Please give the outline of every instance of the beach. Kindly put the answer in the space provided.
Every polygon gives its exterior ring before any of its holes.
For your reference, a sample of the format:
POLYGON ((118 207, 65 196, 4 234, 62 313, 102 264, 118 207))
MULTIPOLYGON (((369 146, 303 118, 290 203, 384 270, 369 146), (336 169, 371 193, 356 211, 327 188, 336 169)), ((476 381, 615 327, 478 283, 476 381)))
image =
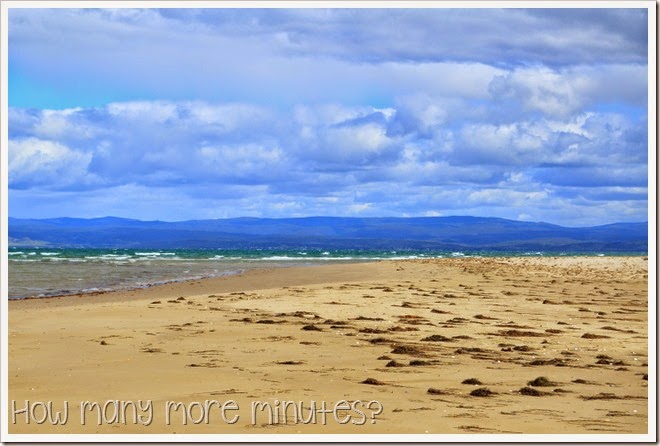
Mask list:
POLYGON ((471 433, 508 434, 643 434, 648 432, 648 259, 644 257, 521 257, 394 260, 355 264, 253 269, 237 275, 173 283, 141 289, 9 301, 8 433, 197 434, 467 434, 471 433), (69 408, 67 423, 52 423, 45 408, 58 409, 69 408))

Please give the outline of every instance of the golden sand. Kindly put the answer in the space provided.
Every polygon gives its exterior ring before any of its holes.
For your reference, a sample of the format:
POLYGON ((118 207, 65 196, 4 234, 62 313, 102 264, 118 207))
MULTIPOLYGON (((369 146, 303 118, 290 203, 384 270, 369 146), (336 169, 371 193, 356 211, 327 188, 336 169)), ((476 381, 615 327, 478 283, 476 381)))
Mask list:
POLYGON ((143 290, 9 302, 9 433, 353 433, 549 433, 646 433, 648 413, 648 367, 647 258, 635 257, 587 257, 583 258, 510 258, 414 260, 251 271, 240 276, 166 285, 143 290), (44 405, 51 401, 53 410, 62 409, 66 400, 69 408, 67 423, 54 425, 49 419, 38 425, 45 414, 44 405), (84 406, 85 425, 81 424, 81 401, 106 407, 99 423, 97 406, 84 406), (17 413, 12 421, 12 400, 17 413))

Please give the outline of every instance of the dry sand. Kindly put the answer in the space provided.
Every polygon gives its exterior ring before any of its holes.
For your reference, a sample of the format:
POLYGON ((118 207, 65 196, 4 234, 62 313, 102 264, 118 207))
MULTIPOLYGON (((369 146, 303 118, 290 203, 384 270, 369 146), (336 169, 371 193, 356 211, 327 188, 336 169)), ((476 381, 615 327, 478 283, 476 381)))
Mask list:
POLYGON ((595 257, 591 258, 517 258, 420 260, 251 271, 243 275, 168 285, 136 291, 9 302, 9 433, 18 433, 432 433, 647 433, 648 403, 648 367, 647 258, 595 257), (12 423, 12 399, 20 410, 28 399, 38 422, 45 412, 39 402, 51 401, 55 410, 69 403, 69 417, 65 425, 26 423, 24 412, 12 423), (152 424, 134 423, 131 409, 125 422, 114 420, 114 402, 139 402, 152 402, 152 424), (252 421, 252 403, 267 402, 281 415, 282 402, 302 402, 303 410, 296 422, 291 403, 287 403, 287 422, 269 420, 267 408, 252 421), (96 411, 86 411, 86 425, 80 421, 80 401, 106 403, 106 417, 99 426, 96 411), (224 421, 219 406, 210 404, 209 423, 192 424, 203 414, 200 406, 211 399, 226 405, 225 418, 237 418, 233 425, 224 421), (166 425, 165 408, 168 401, 188 403, 192 418, 184 426, 181 411, 171 410, 170 426, 166 425), (311 401, 316 402, 316 422, 308 422, 311 401), (322 403, 330 410, 323 425, 322 403), (462 383, 471 378, 478 384, 462 383))

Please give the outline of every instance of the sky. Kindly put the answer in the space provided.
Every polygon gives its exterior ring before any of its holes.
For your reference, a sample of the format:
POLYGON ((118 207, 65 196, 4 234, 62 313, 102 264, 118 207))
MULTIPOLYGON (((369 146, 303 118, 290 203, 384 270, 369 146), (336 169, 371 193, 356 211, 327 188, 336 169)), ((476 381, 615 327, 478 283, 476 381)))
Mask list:
POLYGON ((400 217, 470 215, 583 226, 648 220, 648 40, 647 9, 393 9, 381 8, 360 9, 10 9, 8 35, 8 149, 9 215, 16 218, 89 217, 113 216, 164 221, 239 217, 374 216, 400 217))

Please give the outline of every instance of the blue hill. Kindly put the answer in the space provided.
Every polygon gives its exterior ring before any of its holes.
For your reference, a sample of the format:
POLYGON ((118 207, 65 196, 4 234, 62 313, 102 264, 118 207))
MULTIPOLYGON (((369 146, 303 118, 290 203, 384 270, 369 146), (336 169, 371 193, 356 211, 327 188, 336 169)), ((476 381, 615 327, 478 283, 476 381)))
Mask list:
POLYGON ((591 227, 571 228, 546 223, 526 222, 495 218, 467 217, 377 218, 314 217, 275 219, 243 218, 171 222, 134 220, 113 217, 90 219, 66 218, 40 219, 23 219, 9 218, 9 237, 11 246, 36 246, 123 248, 271 248, 279 247, 368 248, 531 250, 560 251, 648 252, 648 223, 620 223, 591 227))

